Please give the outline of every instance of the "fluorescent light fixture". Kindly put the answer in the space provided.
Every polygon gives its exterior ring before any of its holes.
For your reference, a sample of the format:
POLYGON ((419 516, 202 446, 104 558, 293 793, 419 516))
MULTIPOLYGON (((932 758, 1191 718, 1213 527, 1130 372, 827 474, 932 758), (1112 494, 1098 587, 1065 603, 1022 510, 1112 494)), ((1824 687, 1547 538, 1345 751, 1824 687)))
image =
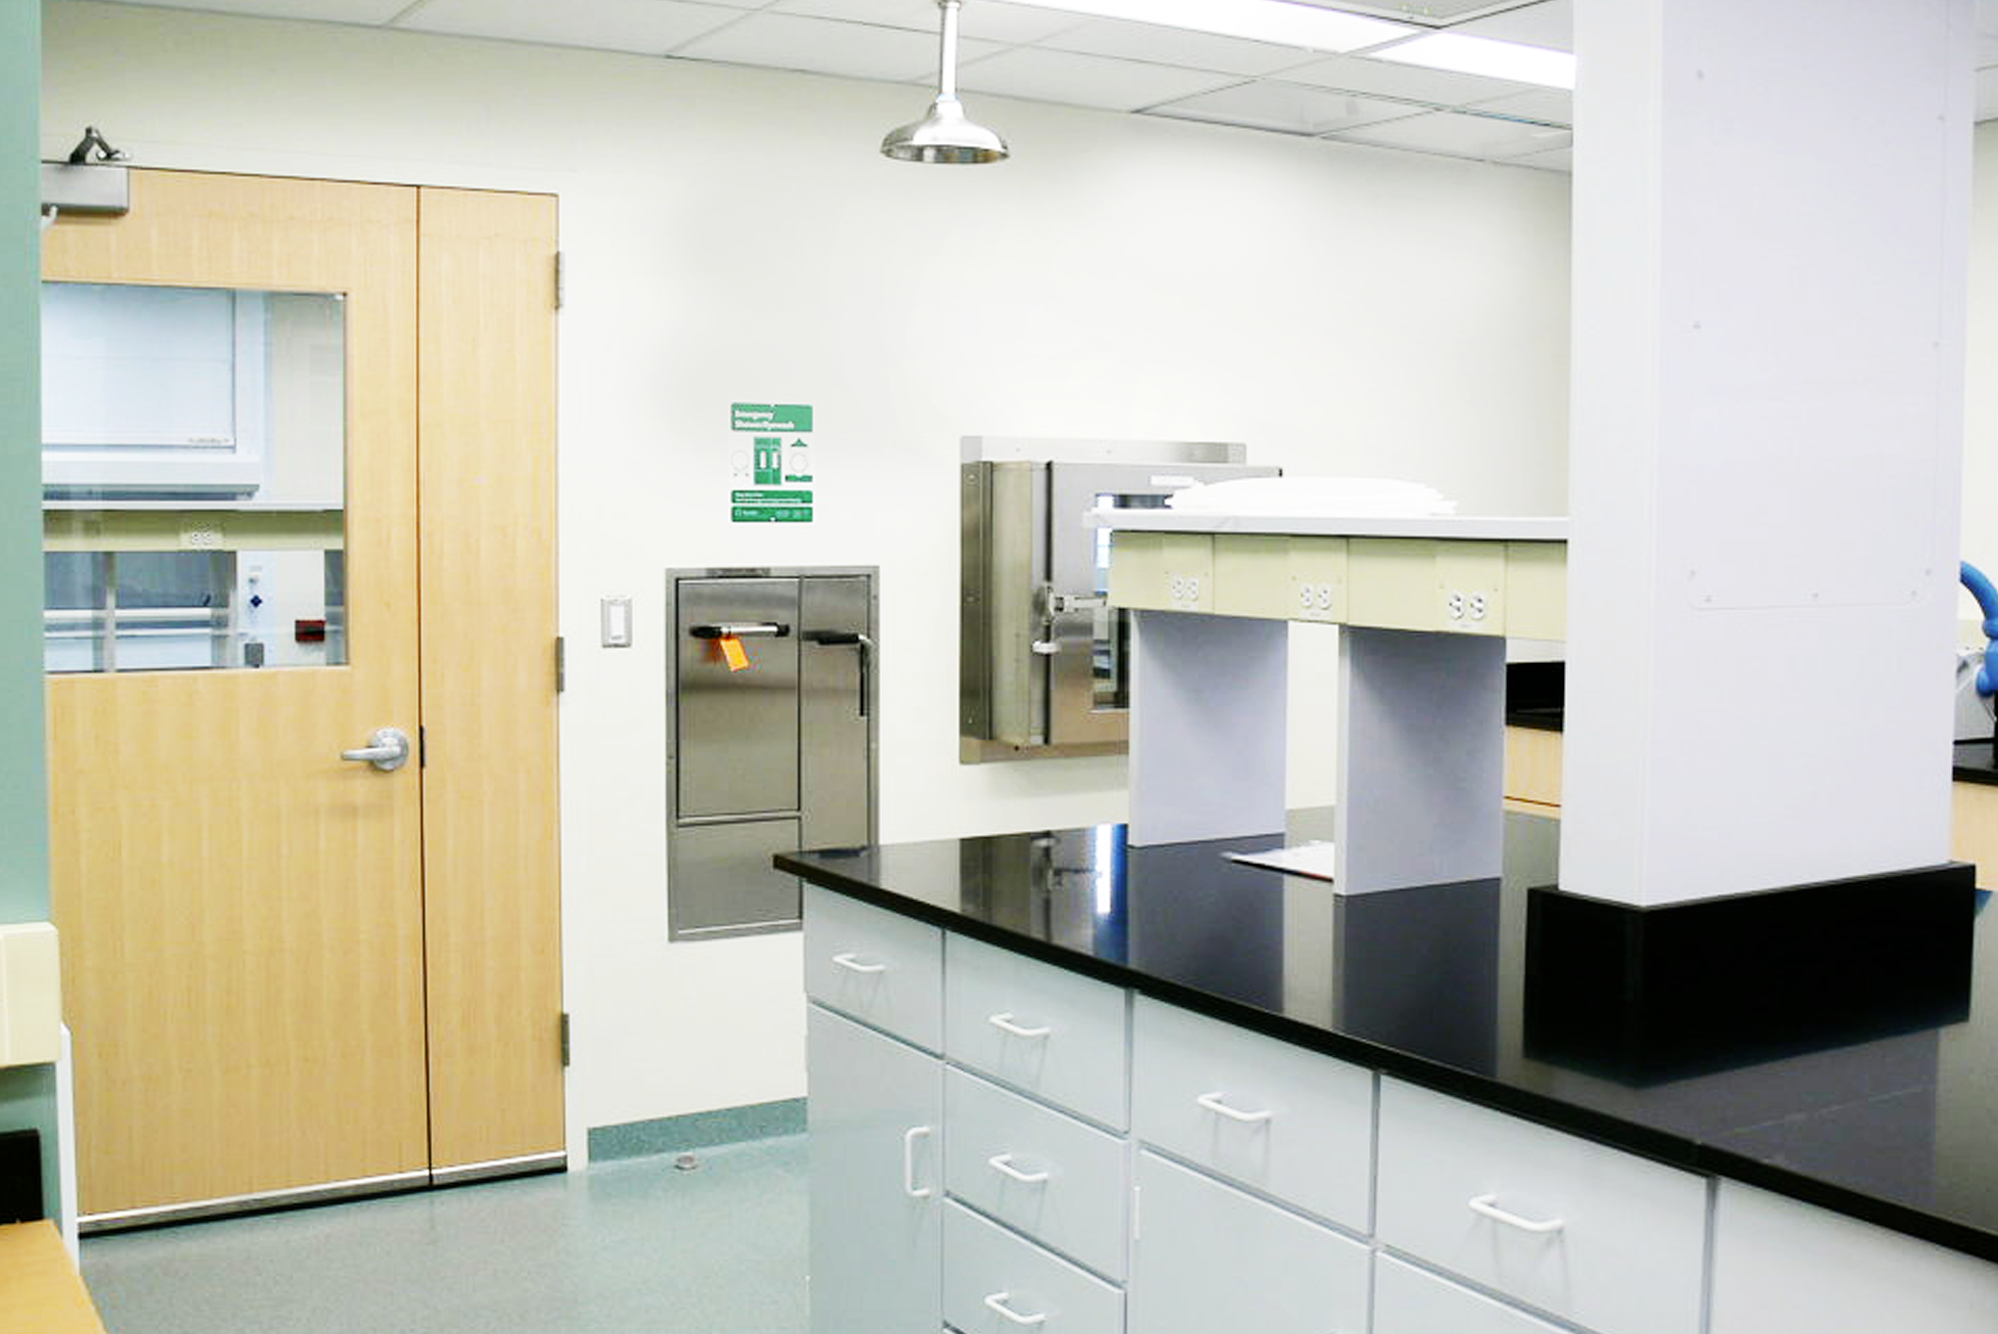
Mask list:
POLYGON ((1380 44, 1419 30, 1406 25, 1283 0, 1025 0, 1036 7, 1105 18, 1121 19, 1332 53, 1341 53, 1380 44))
POLYGON ((1563 51, 1460 34, 1440 33, 1423 36, 1377 51, 1367 52, 1367 58, 1570 90, 1575 87, 1575 55, 1563 51))

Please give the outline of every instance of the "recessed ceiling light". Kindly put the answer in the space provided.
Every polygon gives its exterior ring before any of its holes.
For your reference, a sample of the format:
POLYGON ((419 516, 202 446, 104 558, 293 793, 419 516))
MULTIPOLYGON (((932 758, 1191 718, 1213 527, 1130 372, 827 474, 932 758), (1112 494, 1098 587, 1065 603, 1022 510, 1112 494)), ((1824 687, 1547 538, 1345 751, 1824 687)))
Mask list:
POLYGON ((1440 33, 1420 37, 1366 54, 1370 58, 1569 90, 1575 87, 1575 56, 1569 53, 1545 48, 1460 34, 1440 33))
POLYGON ((1333 53, 1341 53, 1386 42, 1418 30, 1405 25, 1282 0, 1028 0, 1037 7, 1106 18, 1122 19, 1333 53))

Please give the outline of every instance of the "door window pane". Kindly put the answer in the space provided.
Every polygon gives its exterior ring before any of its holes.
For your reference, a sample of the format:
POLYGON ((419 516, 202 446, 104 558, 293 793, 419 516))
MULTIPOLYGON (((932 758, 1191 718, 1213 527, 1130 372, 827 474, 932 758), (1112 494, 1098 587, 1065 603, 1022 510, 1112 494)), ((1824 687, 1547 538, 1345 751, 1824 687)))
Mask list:
POLYGON ((47 282, 43 288, 43 432, 46 664, 52 673, 342 665, 347 661, 345 549, 345 310, 340 295, 47 282))

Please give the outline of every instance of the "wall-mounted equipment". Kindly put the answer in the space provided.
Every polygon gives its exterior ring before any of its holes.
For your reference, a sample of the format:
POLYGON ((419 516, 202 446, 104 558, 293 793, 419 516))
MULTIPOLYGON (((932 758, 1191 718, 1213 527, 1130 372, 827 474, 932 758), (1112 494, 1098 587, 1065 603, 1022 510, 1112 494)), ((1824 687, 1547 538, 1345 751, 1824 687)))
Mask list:
POLYGON ((78 144, 62 162, 41 162, 40 181, 42 227, 46 229, 63 215, 121 216, 130 210, 129 169, 120 165, 129 155, 112 147, 95 126, 88 126, 78 144))
POLYGON ((1129 613, 1107 606, 1108 533, 1084 524, 1085 513, 1099 508, 1161 506, 1175 490, 1234 478, 1278 475, 1278 468, 1247 466, 1245 445, 1219 442, 1143 442, 967 437, 961 453, 960 760, 967 762, 1121 752, 1127 744, 1129 613))
POLYGON ((934 164, 984 164, 1003 160, 1009 156, 1008 146, 999 134, 969 119, 957 94, 958 29, 961 0, 937 0, 941 18, 938 92, 924 118, 891 131, 882 141, 881 152, 892 160, 934 164))
POLYGON ((876 570, 844 567, 739 570, 687 569, 667 572, 668 620, 675 640, 668 667, 668 916, 670 937, 678 941, 792 929, 801 919, 798 881, 771 868, 774 852, 864 845, 875 840, 877 725, 876 570))

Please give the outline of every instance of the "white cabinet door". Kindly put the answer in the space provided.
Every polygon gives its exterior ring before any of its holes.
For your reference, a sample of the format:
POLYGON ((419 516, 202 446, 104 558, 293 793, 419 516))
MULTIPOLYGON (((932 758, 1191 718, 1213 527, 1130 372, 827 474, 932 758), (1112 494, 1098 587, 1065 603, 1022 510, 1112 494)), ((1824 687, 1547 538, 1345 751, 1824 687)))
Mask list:
POLYGON ((945 943, 945 1053, 950 1059, 1116 1130, 1127 1128, 1127 999, 1123 989, 952 933, 945 943))
POLYGON ((1143 1150, 1137 1157, 1129 1334, 1223 1334, 1249 1330, 1257 1334, 1366 1334, 1368 1311, 1368 1248, 1324 1227, 1143 1150))
POLYGON ((1373 1165, 1373 1074, 1366 1069, 1141 996, 1135 1001, 1132 1112, 1133 1132, 1147 1144, 1357 1231, 1368 1227, 1373 1165))
POLYGON ((1915 1334, 1989 1334, 1998 1329, 1998 1264, 1725 1180, 1720 1184, 1715 1223, 1712 1334, 1758 1334, 1778 1330, 1807 1330, 1814 1334, 1877 1334, 1889 1330, 1915 1334))
POLYGON ((804 973, 806 992, 812 1000, 894 1034, 930 1051, 942 1050, 942 933, 938 928, 861 903, 817 886, 804 886, 804 973))
POLYGON ((1375 1274, 1375 1320, 1373 1334, 1560 1334, 1557 1328, 1512 1307, 1382 1254, 1378 1256, 1375 1274))
POLYGON ((811 1327, 814 1334, 935 1334, 941 1324, 942 1062, 813 1004, 808 1018, 811 1327))
POLYGON ((1379 1241, 1603 1334, 1699 1334, 1706 1225, 1706 1179, 1389 1078, 1381 1079, 1376 1232, 1379 1241))
POLYGON ((955 1068, 946 1073, 946 1186, 952 1196, 1108 1278, 1124 1278, 1126 1258, 1127 1142, 955 1068))
MULTIPOLYGON (((1122 1334, 1123 1294, 1116 1288, 951 1201, 945 1205, 945 1247, 943 1312, 952 1327, 968 1334, 1122 1334)), ((863 1334, 858 1326, 847 1334, 863 1334)))

